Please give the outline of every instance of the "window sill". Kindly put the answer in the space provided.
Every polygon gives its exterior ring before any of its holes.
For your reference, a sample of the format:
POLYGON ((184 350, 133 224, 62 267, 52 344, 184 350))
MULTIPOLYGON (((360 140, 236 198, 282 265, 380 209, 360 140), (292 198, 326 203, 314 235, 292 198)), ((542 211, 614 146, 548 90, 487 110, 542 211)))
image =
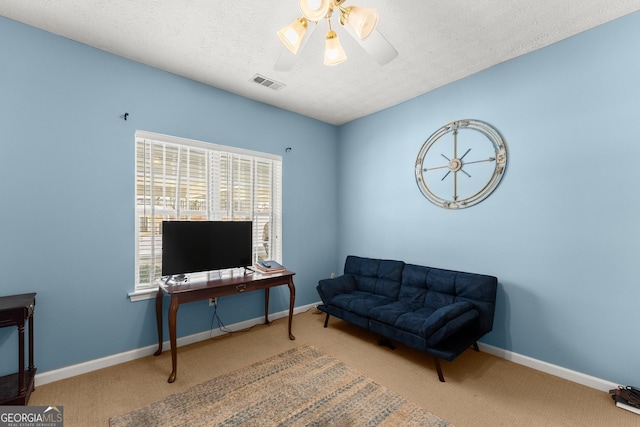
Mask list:
POLYGON ((133 302, 141 301, 155 298, 158 290, 158 287, 151 288, 140 290, 135 291, 128 294, 130 301, 133 302))

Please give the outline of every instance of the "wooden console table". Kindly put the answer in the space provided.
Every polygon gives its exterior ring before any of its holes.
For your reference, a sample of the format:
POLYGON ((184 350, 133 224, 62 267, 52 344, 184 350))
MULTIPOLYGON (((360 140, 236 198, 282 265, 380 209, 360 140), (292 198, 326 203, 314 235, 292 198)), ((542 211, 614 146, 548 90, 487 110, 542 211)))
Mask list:
POLYGON ((0 378, 0 405, 26 405, 34 388, 34 380, 36 369, 34 365, 34 353, 33 349, 34 333, 33 314, 35 306, 35 293, 24 294, 0 297, 0 327, 17 326, 19 335, 18 364, 18 372, 10 375, 4 376, 0 378), (29 321, 29 333, 28 337, 29 349, 29 361, 28 370, 25 370, 24 363, 25 359, 24 344, 24 330, 26 321, 29 321))
POLYGON ((158 350, 154 353, 157 357, 162 353, 163 335, 162 309, 164 296, 169 295, 171 300, 169 308, 168 319, 172 364, 172 371, 168 379, 169 384, 176 380, 177 368, 176 321, 178 308, 180 304, 263 289, 265 293, 265 325, 270 323, 268 318, 269 308, 269 291, 271 287, 287 285, 290 292, 288 327, 289 339, 296 340, 291 331, 295 296, 295 287, 293 281, 294 272, 285 271, 269 274, 254 272, 225 276, 220 276, 216 273, 207 279, 195 280, 177 284, 160 284, 156 299, 156 315, 158 334, 158 350))

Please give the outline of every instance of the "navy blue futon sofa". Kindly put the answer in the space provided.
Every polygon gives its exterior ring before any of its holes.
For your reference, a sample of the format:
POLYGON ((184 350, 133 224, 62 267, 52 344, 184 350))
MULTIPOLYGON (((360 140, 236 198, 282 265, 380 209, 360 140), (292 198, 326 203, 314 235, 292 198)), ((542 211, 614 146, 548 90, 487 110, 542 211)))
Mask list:
POLYGON ((381 345, 388 345, 393 349, 393 341, 421 350, 433 356, 439 380, 445 382, 439 359, 451 361, 472 345, 478 351, 477 340, 492 330, 496 300, 497 278, 492 276, 441 269, 409 264, 400 261, 365 258, 349 255, 346 260, 343 276, 319 281, 317 289, 323 303, 317 308, 326 313, 324 328, 328 326, 330 315, 379 334, 381 345))

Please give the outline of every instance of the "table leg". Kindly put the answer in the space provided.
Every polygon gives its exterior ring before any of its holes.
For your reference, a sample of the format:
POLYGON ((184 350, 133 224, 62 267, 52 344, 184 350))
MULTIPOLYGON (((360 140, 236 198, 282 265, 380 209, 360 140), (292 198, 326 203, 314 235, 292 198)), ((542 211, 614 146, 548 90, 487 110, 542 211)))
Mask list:
POLYGON ((292 279, 290 277, 287 284, 290 291, 289 317, 288 320, 288 331, 290 340, 295 340, 295 336, 291 333, 292 327, 293 314, 295 299, 295 287, 292 279))
POLYGON ((35 369, 34 360, 34 328, 33 313, 31 313, 28 319, 29 325, 29 334, 28 338, 29 342, 29 362, 28 369, 32 371, 35 369))
POLYGON ((269 304, 270 288, 266 288, 264 289, 265 293, 265 324, 270 325, 271 322, 270 322, 268 318, 269 310, 269 304))
POLYGON ((159 289, 156 296, 156 315, 158 338, 158 348, 154 355, 158 356, 162 353, 163 337, 162 313, 163 297, 163 292, 159 289))
POLYGON ((18 375, 19 379, 18 396, 24 396, 26 388, 25 385, 25 380, 24 357, 24 323, 18 324, 19 342, 19 354, 18 358, 19 364, 19 373, 18 375))
POLYGON ((172 365, 172 371, 167 382, 172 383, 175 381, 177 372, 177 352, 176 329, 176 320, 179 303, 177 298, 172 297, 169 309, 169 330, 171 351, 172 365))
MULTIPOLYGON (((34 354, 34 330, 33 311, 27 319, 29 323, 28 347, 29 345, 29 363, 28 368, 32 375, 36 374, 35 373, 34 354)), ((31 388, 30 392, 33 392, 35 389, 35 378, 31 383, 31 388)))

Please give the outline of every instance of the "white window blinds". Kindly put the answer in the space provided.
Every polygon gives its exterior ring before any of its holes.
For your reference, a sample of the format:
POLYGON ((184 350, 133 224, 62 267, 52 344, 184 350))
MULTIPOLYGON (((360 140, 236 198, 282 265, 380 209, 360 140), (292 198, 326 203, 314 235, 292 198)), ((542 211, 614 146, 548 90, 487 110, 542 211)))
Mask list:
POLYGON ((136 291, 155 287, 154 282, 160 277, 162 253, 162 220, 181 220, 200 221, 207 220, 242 221, 253 220, 253 261, 272 259, 281 262, 282 255, 281 238, 282 223, 281 218, 282 161, 280 156, 228 147, 180 138, 138 131, 135 137, 136 167, 136 238, 136 291))

